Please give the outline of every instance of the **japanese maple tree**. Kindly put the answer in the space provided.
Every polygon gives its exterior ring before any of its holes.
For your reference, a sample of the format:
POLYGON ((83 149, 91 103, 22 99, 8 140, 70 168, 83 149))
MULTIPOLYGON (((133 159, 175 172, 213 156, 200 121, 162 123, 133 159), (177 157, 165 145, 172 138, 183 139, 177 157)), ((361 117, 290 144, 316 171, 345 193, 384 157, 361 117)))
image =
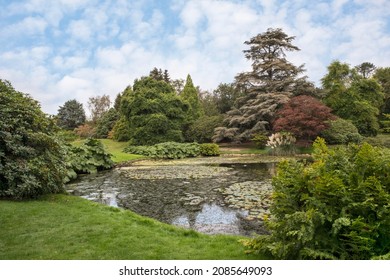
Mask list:
POLYGON ((273 130, 277 132, 280 131, 285 131, 293 133, 297 139, 309 141, 314 140, 320 133, 322 131, 328 127, 327 121, 337 118, 331 113, 331 109, 315 98, 307 95, 300 95, 291 98, 282 108, 277 111, 275 120, 273 123, 273 130))

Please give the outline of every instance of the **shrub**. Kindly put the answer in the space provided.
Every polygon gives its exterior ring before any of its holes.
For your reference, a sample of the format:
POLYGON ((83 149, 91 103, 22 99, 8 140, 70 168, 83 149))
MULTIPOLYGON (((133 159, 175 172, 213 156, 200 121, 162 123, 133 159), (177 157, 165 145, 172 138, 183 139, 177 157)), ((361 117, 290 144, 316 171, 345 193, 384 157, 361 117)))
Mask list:
POLYGON ((263 149, 266 148, 267 143, 269 139, 267 135, 260 133, 258 133, 252 136, 254 137, 250 140, 254 142, 259 149, 263 149))
POLYGON ((331 150, 327 148, 323 139, 317 139, 313 146, 313 163, 307 165, 302 162, 294 161, 284 161, 278 165, 277 175, 273 179, 274 194, 271 209, 271 217, 267 223, 268 228, 272 234, 257 237, 244 243, 253 251, 270 255, 275 258, 282 259, 360 259, 383 258, 390 255, 390 153, 388 149, 375 148, 365 142, 360 146, 353 144, 336 148, 331 150))
POLYGON ((295 153, 295 147, 296 139, 291 133, 287 132, 277 132, 279 133, 272 134, 269 138, 266 145, 267 146, 271 148, 272 154, 280 156, 283 155, 290 155, 295 153))
POLYGON ((56 133, 56 136, 63 141, 67 142, 71 142, 76 140, 78 137, 78 135, 73 131, 65 130, 61 130, 56 133))
POLYGON ((163 159, 177 159, 189 157, 197 157, 200 153, 200 145, 196 143, 185 143, 169 142, 165 142, 151 146, 131 146, 126 147, 124 151, 128 153, 138 154, 154 158, 163 159))
POLYGON ((111 159, 111 155, 105 151, 103 144, 99 140, 88 138, 82 145, 78 147, 67 145, 65 147, 67 158, 67 178, 64 180, 67 182, 73 179, 77 178, 77 174, 89 173, 95 173, 100 170, 109 169, 113 167, 113 162, 111 159))
POLYGON ((82 138, 86 138, 93 137, 95 135, 96 131, 94 127, 89 124, 86 123, 86 124, 81 125, 74 130, 74 131, 78 136, 82 138))
POLYGON ((55 126, 52 120, 47 117, 41 110, 38 103, 27 95, 23 93, 16 91, 9 82, 0 79, 0 197, 14 198, 18 199, 36 197, 43 194, 60 192, 63 191, 63 182, 66 172, 64 160, 64 154, 61 148, 60 142, 54 137, 55 131, 55 126))
POLYGON ((219 146, 217 144, 211 143, 204 143, 200 145, 200 154, 203 156, 219 156, 220 154, 219 146))
POLYGON ((339 144, 356 143, 360 143, 363 137, 359 134, 358 130, 355 126, 351 121, 342 119, 343 118, 337 118, 339 119, 329 121, 329 128, 325 130, 321 133, 323 138, 330 144, 339 144))
POLYGON ((218 145, 214 144, 203 144, 201 145, 197 143, 187 143, 167 142, 163 142, 165 143, 156 144, 152 146, 134 146, 130 145, 124 149, 124 152, 142 155, 154 158, 163 159, 179 159, 189 157, 195 157, 200 155, 213 156, 219 155, 219 149, 218 145))

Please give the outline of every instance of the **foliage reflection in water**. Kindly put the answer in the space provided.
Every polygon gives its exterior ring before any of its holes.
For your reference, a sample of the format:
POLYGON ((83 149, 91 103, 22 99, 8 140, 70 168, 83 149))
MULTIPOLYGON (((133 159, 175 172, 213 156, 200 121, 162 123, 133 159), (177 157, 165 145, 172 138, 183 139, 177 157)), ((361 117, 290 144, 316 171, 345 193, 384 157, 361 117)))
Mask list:
POLYGON ((157 165, 149 166, 137 165, 101 172, 97 174, 81 176, 77 181, 67 185, 69 193, 112 206, 125 208, 133 211, 141 215, 150 217, 166 223, 193 229, 207 234, 225 234, 248 235, 255 233, 264 233, 262 218, 267 214, 271 189, 270 179, 275 168, 275 163, 236 163, 232 164, 157 165))

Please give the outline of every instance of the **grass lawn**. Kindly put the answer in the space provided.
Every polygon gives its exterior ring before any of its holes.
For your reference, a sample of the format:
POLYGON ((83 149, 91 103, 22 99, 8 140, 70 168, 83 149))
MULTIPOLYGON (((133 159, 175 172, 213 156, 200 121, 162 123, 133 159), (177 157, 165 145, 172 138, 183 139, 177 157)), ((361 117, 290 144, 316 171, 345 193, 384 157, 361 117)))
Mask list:
POLYGON ((129 211, 98 204, 81 198, 68 195, 50 195, 37 200, 23 201, 19 202, 13 201, 0 200, 0 259, 127 259, 166 259, 170 260, 177 259, 252 259, 253 257, 244 253, 244 247, 237 241, 243 237, 221 235, 213 236, 204 235, 190 230, 185 230, 150 219, 138 215, 129 211))
MULTIPOLYGON (((113 140, 109 139, 99 139, 103 144, 107 150, 108 152, 112 154, 112 160, 116 163, 129 161, 142 158, 146 158, 144 157, 145 156, 126 153, 123 152, 123 149, 128 145, 127 142, 117 142, 113 140)), ((86 140, 78 140, 73 142, 72 141, 72 145, 80 145, 86 140)))

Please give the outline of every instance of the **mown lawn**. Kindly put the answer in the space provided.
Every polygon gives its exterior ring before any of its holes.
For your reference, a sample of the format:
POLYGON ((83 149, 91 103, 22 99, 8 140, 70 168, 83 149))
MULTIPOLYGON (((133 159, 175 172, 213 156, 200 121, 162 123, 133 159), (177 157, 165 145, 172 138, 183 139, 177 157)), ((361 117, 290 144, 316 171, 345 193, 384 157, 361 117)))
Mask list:
POLYGON ((98 204, 81 198, 68 195, 50 195, 37 200, 24 201, 20 202, 0 200, 0 259, 100 259, 137 259, 141 260, 152 259, 194 259, 198 260, 207 259, 217 260, 222 259, 252 259, 253 257, 244 253, 244 247, 237 241, 243 237, 231 236, 210 236, 179 228, 140 216, 130 211, 98 204))

